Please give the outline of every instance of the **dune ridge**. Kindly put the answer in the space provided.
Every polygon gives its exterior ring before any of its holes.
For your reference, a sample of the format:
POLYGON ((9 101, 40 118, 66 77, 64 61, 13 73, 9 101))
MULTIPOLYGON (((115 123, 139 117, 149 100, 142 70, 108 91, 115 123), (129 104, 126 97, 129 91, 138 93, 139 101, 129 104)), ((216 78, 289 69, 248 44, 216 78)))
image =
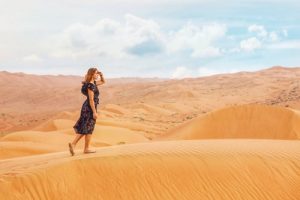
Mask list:
POLYGON ((200 198, 205 199, 283 199, 296 200, 300 198, 300 148, 299 141, 274 140, 236 139, 224 139, 222 140, 204 140, 164 141, 149 143, 144 143, 98 148, 98 153, 91 155, 77 155, 71 158, 67 152, 54 153, 42 156, 31 156, 0 161, 0 199, 59 199, 63 197, 67 199, 192 199, 200 198))
POLYGON ((242 105, 226 107, 206 114, 202 116, 193 119, 171 130, 163 136, 157 139, 191 139, 218 138, 222 139, 227 138, 246 138, 269 139, 300 139, 300 114, 297 110, 275 106, 249 104, 247 105, 242 105))

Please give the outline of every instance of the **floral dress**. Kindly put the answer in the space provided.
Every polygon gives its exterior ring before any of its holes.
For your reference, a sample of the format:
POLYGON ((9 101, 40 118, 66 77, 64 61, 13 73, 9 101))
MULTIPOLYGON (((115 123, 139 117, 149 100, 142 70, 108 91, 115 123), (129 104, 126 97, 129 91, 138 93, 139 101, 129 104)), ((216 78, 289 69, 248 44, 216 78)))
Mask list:
POLYGON ((87 83, 83 83, 81 90, 82 94, 83 94, 88 97, 87 98, 84 102, 81 109, 81 113, 79 118, 75 125, 73 127, 76 133, 81 134, 92 134, 93 131, 95 126, 96 121, 93 117, 93 112, 91 106, 89 102, 88 89, 92 90, 94 93, 94 101, 96 110, 97 112, 97 106, 99 103, 99 95, 100 93, 96 84, 96 81, 94 81, 94 84, 89 82, 87 83))

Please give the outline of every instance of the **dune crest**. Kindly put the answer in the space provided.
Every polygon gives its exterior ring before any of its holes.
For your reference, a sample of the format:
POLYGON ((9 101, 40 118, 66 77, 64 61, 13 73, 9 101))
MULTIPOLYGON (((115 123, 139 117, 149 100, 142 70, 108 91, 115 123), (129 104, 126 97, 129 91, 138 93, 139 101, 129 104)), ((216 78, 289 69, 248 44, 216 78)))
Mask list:
POLYGON ((291 109, 276 106, 258 105, 253 104, 251 105, 245 105, 233 106, 214 111, 193 119, 171 130, 164 136, 158 139, 197 139, 212 138, 216 139, 233 138, 274 139, 300 139, 300 115, 298 111, 291 109))

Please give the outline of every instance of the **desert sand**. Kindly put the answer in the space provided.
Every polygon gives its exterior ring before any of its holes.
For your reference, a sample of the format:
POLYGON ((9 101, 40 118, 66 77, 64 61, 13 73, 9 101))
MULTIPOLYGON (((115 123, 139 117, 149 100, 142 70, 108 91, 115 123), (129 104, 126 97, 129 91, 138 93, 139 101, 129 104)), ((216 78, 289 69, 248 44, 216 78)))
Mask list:
POLYGON ((14 158, 0 161, 1 170, 0 199, 142 199, 270 199, 282 199, 297 200, 300 196, 300 148, 299 141, 256 139, 216 139, 214 140, 198 140, 164 141, 149 143, 128 144, 117 146, 97 148, 98 153, 87 155, 80 153, 76 156, 72 157, 66 152, 51 153, 41 156, 30 156, 19 158, 14 158))
POLYGON ((0 199, 160 199, 279 199, 296 200, 300 198, 300 68, 271 67, 272 68, 255 72, 242 72, 231 74, 223 74, 206 77, 179 79, 151 79, 131 78, 107 79, 107 85, 99 86, 100 94, 99 114, 90 146, 98 152, 93 154, 83 154, 84 138, 79 142, 75 149, 75 156, 70 155, 67 144, 74 139, 75 134, 72 128, 79 116, 81 106, 85 98, 80 92, 80 82, 83 77, 73 76, 42 76, 19 73, 0 72, 1 115, 0 122, 0 199), (16 80, 19 84, 8 84, 9 80, 16 80))
POLYGON ((276 106, 259 105, 252 104, 246 105, 232 106, 208 113, 200 117, 191 120, 171 130, 162 137, 160 139, 164 138, 168 140, 175 139, 197 139, 216 138, 220 139, 231 138, 276 139, 289 140, 300 139, 300 111, 276 106))
MULTIPOLYGON (((279 106, 300 109, 300 68, 273 67, 268 69, 254 72, 241 72, 230 74, 222 74, 205 77, 193 78, 186 78, 177 80, 171 79, 159 79, 123 78, 107 79, 107 83, 99 86, 101 118, 124 122, 135 122, 139 124, 154 127, 147 131, 147 137, 154 138, 161 136, 167 131, 189 120, 215 110, 221 109, 227 106, 250 104, 250 103, 279 106)), ((0 134, 4 135, 16 131, 31 130, 43 123, 60 118, 65 118, 75 120, 79 114, 79 110, 85 97, 79 93, 83 77, 77 76, 71 76, 33 75, 21 73, 4 72, 0 72, 0 105, 1 109, 0 116, 0 134), (8 84, 12 79, 16 84, 8 84)))

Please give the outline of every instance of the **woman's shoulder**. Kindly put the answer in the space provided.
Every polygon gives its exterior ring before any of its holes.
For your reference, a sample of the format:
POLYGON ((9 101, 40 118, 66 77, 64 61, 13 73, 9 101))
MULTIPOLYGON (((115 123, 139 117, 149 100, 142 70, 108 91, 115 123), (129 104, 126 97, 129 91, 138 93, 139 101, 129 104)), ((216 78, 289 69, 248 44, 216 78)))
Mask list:
POLYGON ((91 82, 87 82, 86 85, 87 83, 87 88, 88 88, 94 91, 96 89, 96 85, 95 84, 91 82))

